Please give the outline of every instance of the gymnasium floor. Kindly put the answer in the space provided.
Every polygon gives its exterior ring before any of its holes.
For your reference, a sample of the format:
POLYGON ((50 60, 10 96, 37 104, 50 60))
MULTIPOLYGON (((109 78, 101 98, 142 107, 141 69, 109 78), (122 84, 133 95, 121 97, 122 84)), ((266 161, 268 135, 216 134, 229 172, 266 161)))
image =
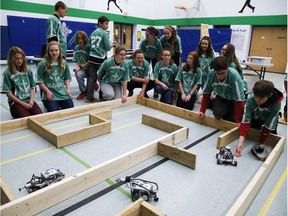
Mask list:
MULTIPOLYGON (((38 214, 39 215, 115 215, 130 204, 129 189, 122 185, 121 189, 112 187, 117 177, 123 178, 127 175, 136 175, 140 178, 157 182, 159 186, 159 202, 150 201, 150 203, 169 215, 177 216, 204 215, 225 215, 260 167, 263 162, 255 160, 249 151, 255 143, 249 140, 245 142, 242 158, 237 159, 238 167, 216 165, 215 154, 219 151, 215 148, 217 138, 222 132, 215 129, 140 105, 136 104, 112 109, 112 132, 108 134, 58 149, 54 148, 49 142, 37 136, 25 137, 31 134, 31 130, 24 130, 11 134, 1 136, 1 175, 8 185, 13 194, 18 198, 26 195, 27 191, 18 191, 34 174, 38 175, 44 170, 52 167, 60 169, 67 177, 72 176, 89 168, 102 163, 166 135, 168 133, 140 124, 141 114, 147 114, 189 128, 189 138, 178 145, 197 154, 197 162, 196 171, 170 160, 166 160, 158 155, 73 197, 61 203, 38 214), (20 140, 9 142, 13 137, 20 140)), ((285 145, 284 151, 259 192, 248 209, 245 215, 287 215, 287 146, 285 145)), ((81 117, 48 124, 49 129, 63 130, 63 126, 79 124, 82 128, 86 117, 81 117)), ((284 92, 283 80, 285 75, 279 74, 266 73, 265 77, 273 82, 278 89, 284 92)), ((1 94, 1 121, 11 120, 6 96, 1 94)), ((279 123, 278 134, 287 138, 287 125, 279 123)), ((72 72, 73 80, 71 84, 74 97, 78 96, 78 85, 72 72)), ((85 106, 86 102, 74 100, 75 106, 85 106)), ((43 108, 37 91, 36 96, 36 102, 43 108)), ((234 141, 230 145, 234 151, 237 141, 234 141)), ((195 104, 194 112, 199 110, 199 105, 195 104)), ((31 70, 36 71, 35 66, 31 64, 31 70)), ((6 66, 1 65, 1 73, 6 66)), ((152 98, 153 90, 148 94, 152 98)), ((208 111, 208 115, 212 114, 208 111)))

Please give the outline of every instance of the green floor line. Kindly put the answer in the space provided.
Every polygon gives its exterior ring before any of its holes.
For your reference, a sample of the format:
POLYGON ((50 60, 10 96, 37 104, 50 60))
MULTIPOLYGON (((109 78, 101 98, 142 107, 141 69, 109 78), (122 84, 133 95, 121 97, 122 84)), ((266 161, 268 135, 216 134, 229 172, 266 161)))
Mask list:
MULTIPOLYGON (((83 166, 88 169, 92 167, 91 166, 72 153, 65 148, 64 147, 59 149, 61 150, 65 153, 71 157, 76 161, 78 162, 83 166)), ((131 194, 125 190, 121 187, 118 187, 117 190, 126 196, 129 196, 127 197, 131 198, 131 194)), ((110 185, 114 185, 115 183, 114 181, 110 179, 107 179, 104 181, 110 185)))
POLYGON ((10 112, 10 109, 1 103, 1 107, 2 107, 8 111, 10 112))

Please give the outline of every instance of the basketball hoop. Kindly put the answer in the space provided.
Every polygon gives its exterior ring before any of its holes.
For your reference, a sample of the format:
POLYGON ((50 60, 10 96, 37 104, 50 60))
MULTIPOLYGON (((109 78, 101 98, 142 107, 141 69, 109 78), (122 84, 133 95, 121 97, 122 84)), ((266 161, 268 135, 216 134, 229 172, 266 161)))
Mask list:
POLYGON ((182 5, 178 5, 173 8, 175 8, 176 16, 179 17, 187 15, 186 14, 186 9, 188 9, 184 6, 182 5))

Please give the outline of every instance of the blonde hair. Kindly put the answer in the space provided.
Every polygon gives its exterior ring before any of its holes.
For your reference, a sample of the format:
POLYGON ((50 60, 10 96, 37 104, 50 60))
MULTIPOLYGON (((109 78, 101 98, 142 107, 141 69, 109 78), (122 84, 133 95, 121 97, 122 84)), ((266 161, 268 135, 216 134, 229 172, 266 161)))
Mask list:
POLYGON ((78 43, 78 35, 80 35, 81 36, 84 43, 86 45, 89 39, 86 33, 87 32, 82 31, 78 31, 76 35, 75 41, 77 45, 78 43))
POLYGON ((23 62, 19 69, 19 71, 27 73, 28 71, 28 69, 26 61, 26 57, 24 51, 20 48, 16 46, 12 46, 9 51, 8 56, 7 62, 9 70, 11 74, 16 74, 18 68, 16 67, 15 62, 15 55, 19 53, 20 54, 21 54, 23 58, 23 62))
POLYGON ((49 74, 51 71, 52 57, 50 55, 49 50, 52 45, 57 45, 59 50, 59 55, 57 60, 58 64, 58 67, 63 71, 65 69, 65 65, 62 57, 62 53, 60 45, 57 41, 52 41, 48 43, 47 47, 47 51, 45 56, 47 71, 49 74))

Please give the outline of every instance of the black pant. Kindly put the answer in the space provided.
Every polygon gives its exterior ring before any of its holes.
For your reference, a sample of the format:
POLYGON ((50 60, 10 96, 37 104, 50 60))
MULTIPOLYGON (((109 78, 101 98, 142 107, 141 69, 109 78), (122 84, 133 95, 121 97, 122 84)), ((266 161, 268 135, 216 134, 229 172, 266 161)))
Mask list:
POLYGON ((227 100, 221 97, 217 96, 216 97, 214 104, 213 111, 213 115, 214 115, 216 119, 223 119, 228 121, 235 122, 235 102, 230 100, 227 100))
POLYGON ((198 95, 194 94, 193 94, 188 102, 185 102, 183 101, 181 96, 182 96, 181 92, 178 92, 177 95, 177 99, 176 106, 179 107, 189 110, 193 110, 196 99, 196 96, 198 95))
MULTIPOLYGON (((127 88, 129 92, 133 92, 134 88, 142 88, 143 83, 141 82, 129 81, 127 84, 127 88)), ((150 79, 148 84, 147 84, 145 92, 146 92, 154 88, 154 82, 151 80, 150 79)))

